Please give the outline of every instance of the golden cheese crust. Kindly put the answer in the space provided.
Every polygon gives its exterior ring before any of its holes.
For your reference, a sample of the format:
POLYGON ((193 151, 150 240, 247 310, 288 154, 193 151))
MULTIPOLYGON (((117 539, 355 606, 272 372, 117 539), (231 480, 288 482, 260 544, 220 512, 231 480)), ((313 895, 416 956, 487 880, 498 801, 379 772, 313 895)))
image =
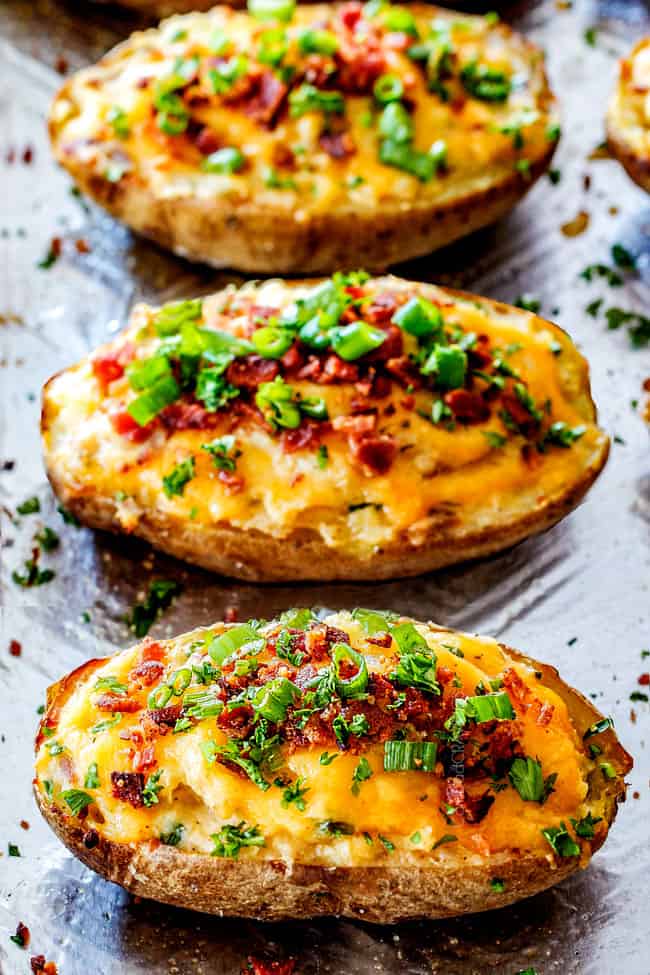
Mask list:
POLYGON ((609 149, 624 167, 631 178, 646 191, 650 193, 650 38, 644 38, 638 42, 628 56, 620 62, 618 82, 609 103, 607 115, 607 138, 609 149))
POLYGON ((321 622, 303 609, 256 628, 254 648, 237 637, 243 627, 216 625, 161 644, 148 641, 107 660, 89 661, 51 689, 37 744, 36 799, 43 815, 72 852, 98 873, 139 895, 205 912, 275 920, 337 914, 383 924, 419 917, 445 917, 501 907, 549 887, 586 864, 605 839, 625 790, 623 779, 632 763, 605 719, 552 669, 490 640, 371 611, 340 613, 321 622), (263 729, 283 751, 273 762, 274 772, 238 772, 219 743, 236 741, 240 754, 264 717, 270 699, 280 708, 276 723, 263 729), (347 699, 339 684, 302 725, 297 716, 313 705, 313 676, 330 672, 343 644, 348 660, 365 660, 367 693, 347 699), (158 711, 138 711, 167 685, 179 690, 179 663, 206 677, 205 661, 222 663, 214 684, 199 684, 199 693, 212 690, 224 706, 218 717, 190 710, 197 689, 193 683, 158 711), (438 740, 436 763, 400 771, 386 770, 397 727, 399 746, 438 740), (454 732, 453 715, 472 706, 474 690, 485 705, 498 697, 511 710, 494 721, 479 713, 454 732), (247 687, 257 725, 231 719, 247 687), (282 708, 279 679, 303 695, 282 708), (349 729, 364 720, 343 744, 333 734, 343 716, 349 729), (107 719, 106 689, 112 686, 114 701, 125 713, 107 719), (253 655, 259 670, 243 679, 235 670, 253 655), (231 658, 223 658, 222 635, 240 645, 231 658), (471 740, 482 737, 481 762, 476 766, 471 740), (277 646, 295 655, 278 668, 277 646), (123 770, 129 763, 150 773, 140 778, 123 770), (147 683, 153 665, 158 686, 147 683), (192 727, 171 728, 183 720, 192 727), (259 697, 271 685, 274 693, 259 697))
POLYGON ((503 549, 552 525, 577 505, 606 462, 609 441, 596 425, 585 362, 562 330, 529 312, 465 294, 391 277, 372 280, 356 273, 313 285, 272 281, 157 310, 138 305, 125 332, 94 355, 51 379, 44 389, 42 427, 46 466, 52 486, 65 507, 90 527, 136 534, 168 553, 222 573, 252 580, 382 578, 412 575, 503 549), (188 361, 181 348, 191 337, 241 343, 215 366, 208 350, 183 391, 171 377, 188 361), (173 391, 156 414, 141 416, 143 373, 156 366, 173 391), (335 301, 346 324, 313 337, 310 305, 335 301), (364 353, 339 342, 350 330, 380 345, 364 353), (417 328, 421 310, 435 317, 437 333, 415 336, 406 329, 417 328), (331 343, 322 350, 312 344, 322 339, 331 343))
POLYGON ((185 257, 256 273, 321 273, 356 264, 361 254, 367 267, 379 268, 426 253, 498 219, 517 202, 549 164, 559 135, 554 103, 545 76, 541 52, 505 26, 427 6, 394 7, 372 16, 356 4, 298 6, 289 22, 261 20, 226 6, 169 20, 155 30, 138 33, 99 62, 68 80, 54 101, 49 121, 54 154, 84 191, 135 230, 185 257))

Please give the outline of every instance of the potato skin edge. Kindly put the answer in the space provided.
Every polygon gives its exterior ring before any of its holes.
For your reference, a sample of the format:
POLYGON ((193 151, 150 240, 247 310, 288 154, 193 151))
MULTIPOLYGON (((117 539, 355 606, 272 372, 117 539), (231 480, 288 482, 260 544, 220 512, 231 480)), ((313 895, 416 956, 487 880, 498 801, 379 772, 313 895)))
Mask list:
MULTIPOLYGON (((383 925, 424 917, 436 919, 489 910, 509 905, 555 885, 585 864, 578 857, 563 859, 539 853, 496 854, 480 863, 478 856, 448 852, 443 861, 430 867, 397 866, 355 867, 328 867, 268 860, 227 860, 203 854, 187 854, 153 841, 142 844, 119 844, 85 830, 82 822, 47 800, 35 783, 35 798, 42 815, 65 846, 89 868, 136 895, 213 915, 238 916, 270 921, 337 915, 383 925), (505 881, 505 891, 493 891, 489 882, 496 877, 505 881)), ((591 846, 592 854, 602 845, 615 818, 618 804, 626 799, 624 777, 630 770, 633 762, 611 729, 598 736, 603 759, 612 763, 617 775, 614 779, 597 778, 589 784, 594 793, 605 798, 607 830, 598 834, 591 846)), ((602 716, 588 699, 565 683, 554 667, 540 663, 502 644, 502 649, 513 659, 535 667, 541 683, 553 689, 566 703, 579 735, 602 716)), ((53 719, 73 691, 77 682, 103 662, 95 660, 85 664, 48 689, 48 704, 40 729, 53 719)))

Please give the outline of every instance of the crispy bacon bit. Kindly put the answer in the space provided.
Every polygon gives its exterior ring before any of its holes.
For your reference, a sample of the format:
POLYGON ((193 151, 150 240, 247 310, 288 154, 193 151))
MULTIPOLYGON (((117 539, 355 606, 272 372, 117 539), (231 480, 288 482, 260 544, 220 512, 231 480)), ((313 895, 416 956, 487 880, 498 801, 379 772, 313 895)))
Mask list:
POLYGON ((83 254, 90 253, 91 249, 90 245, 85 238, 78 238, 75 242, 75 247, 78 253, 83 254))
POLYGON ((99 843, 99 835, 97 831, 92 829, 84 833, 82 840, 84 846, 88 849, 92 849, 96 847, 99 843))
POLYGON ((352 2, 346 3, 340 8, 339 15, 342 23, 348 30, 353 31, 361 18, 362 14, 362 4, 353 0, 352 2))
POLYGON ((292 453, 298 450, 316 446, 320 443, 323 424, 319 424, 310 422, 303 422, 299 428, 285 431, 282 435, 282 450, 287 453, 292 453))
POLYGON ((279 113, 288 93, 288 87, 271 71, 264 71, 256 80, 253 97, 243 107, 244 112, 261 125, 271 126, 279 113))
POLYGON ((266 961, 248 955, 246 967, 242 969, 242 975, 293 975, 295 968, 296 960, 291 958, 284 961, 266 961))
POLYGON ((154 431, 155 427, 155 421, 145 426, 140 426, 130 415, 126 410, 120 410, 111 413, 109 417, 112 426, 116 433, 135 443, 141 443, 148 439, 154 431))
POLYGON ((341 382, 345 383, 358 381, 359 373, 358 367, 354 364, 341 359, 338 355, 332 354, 325 359, 323 367, 323 372, 319 378, 314 377, 315 381, 327 384, 341 382))
POLYGON ((165 655, 165 649, 161 644, 148 637, 143 644, 140 653, 142 662, 157 661, 163 660, 165 655))
POLYGON ((352 155, 357 151, 349 132, 344 131, 342 132, 325 132, 320 135, 319 140, 319 144, 324 151, 333 159, 343 159, 352 155))
POLYGON ((258 321, 260 320, 266 323, 271 318, 278 315, 280 310, 274 306, 258 305, 255 304, 250 306, 249 313, 252 319, 258 321))
POLYGON ((329 80, 335 70, 335 66, 332 58, 324 55, 312 54, 306 57, 304 61, 304 80, 319 88, 326 87, 329 80))
POLYGON ((353 415, 336 417, 332 422, 332 428, 337 431, 346 433, 349 437, 354 437, 360 439, 375 431, 377 420, 375 412, 353 415))
POLYGON ((238 621, 238 611, 237 607, 233 606, 227 606, 224 612, 224 621, 228 623, 232 623, 238 621))
POLYGON ((526 408, 514 394, 507 391, 502 394, 502 402, 503 408, 509 412, 516 424, 524 430, 529 429, 533 431, 539 426, 538 422, 534 419, 526 408))
POLYGON ((103 694, 95 702, 95 706, 98 710, 103 711, 130 713, 134 713, 141 710, 142 706, 138 701, 121 696, 112 694, 103 694))
POLYGON ((403 335, 401 329, 394 325, 390 324, 384 327, 386 336, 382 344, 368 356, 369 360, 375 362, 383 362, 401 357, 403 350, 403 335))
POLYGON ((101 385, 103 390, 112 382, 122 377, 125 371, 124 366, 119 360, 118 354, 114 353, 109 355, 96 358, 92 360, 92 369, 93 373, 101 385))
POLYGON ((397 300, 391 293, 383 293, 374 297, 370 303, 364 307, 363 312, 364 319, 375 324, 383 324, 387 323, 392 319, 397 307, 397 300))
POLYGON ((146 718, 154 723, 161 729, 167 729, 174 726, 177 720, 182 716, 182 705, 173 705, 161 708, 148 710, 145 713, 146 718))
POLYGON ((385 364, 385 368, 402 386, 407 387, 411 386, 416 389, 421 388, 422 382, 418 370, 414 363, 405 355, 399 355, 398 357, 388 358, 385 364))
POLYGON ((193 429, 210 429, 217 423, 216 413, 208 411, 200 403, 177 402, 169 405, 160 413, 160 418, 166 429, 174 431, 193 429))
POLYGON ((242 492, 245 482, 242 476, 235 473, 222 470, 219 470, 217 474, 217 479, 222 483, 227 494, 230 495, 242 492))
POLYGON ((444 395, 444 403, 450 408, 455 419, 468 424, 482 422, 490 416, 490 408, 479 394, 462 389, 455 389, 444 395))
POLYGON ((342 39, 335 57, 339 69, 337 80, 337 86, 344 92, 354 94, 362 94, 368 92, 376 80, 385 71, 385 58, 376 38, 369 35, 363 38, 363 44, 358 44, 350 40, 342 39))
POLYGON ((232 708, 223 710, 217 718, 217 724, 222 728, 227 730, 229 736, 236 738, 246 738, 252 729, 254 721, 254 713, 251 706, 247 705, 243 705, 232 708))
POLYGON ((26 948, 29 946, 30 940, 30 932, 28 927, 22 922, 18 922, 14 937, 21 947, 26 948))
POLYGON ((298 369, 303 365, 304 360, 297 342, 295 342, 281 358, 280 361, 286 373, 289 373, 298 369))
POLYGON ((288 169, 294 169, 295 165, 295 156, 290 147, 282 144, 275 144, 272 151, 272 159, 275 166, 288 169))
POLYGON ((127 772, 115 771, 111 772, 112 792, 113 796, 122 801, 130 803, 135 808, 141 808, 144 804, 142 793, 144 789, 145 780, 143 774, 138 772, 127 772))
POLYGON ((483 369, 491 364, 492 360, 490 352, 490 341, 487 335, 482 334, 477 337, 475 345, 468 352, 468 358, 471 366, 476 369, 483 369))
POLYGON ((30 958, 30 964, 33 975, 58 975, 58 970, 56 965, 54 962, 46 960, 44 955, 37 955, 30 958))
POLYGON ((138 685, 146 687, 150 686, 158 680, 162 675, 165 669, 163 664, 156 660, 146 660, 134 667, 129 673, 129 681, 138 685))
POLYGON ((392 638, 389 632, 366 637, 366 642, 383 648, 389 648, 392 643, 392 638))
POLYGON ((486 815, 494 801, 494 796, 490 794, 489 790, 478 796, 468 794, 464 786, 463 779, 455 775, 446 779, 445 785, 444 800, 447 805, 455 808, 463 817, 467 823, 475 824, 480 822, 486 815))
POLYGON ((359 440, 351 436, 349 442, 353 457, 371 472, 379 475, 386 474, 392 465, 398 450, 396 441, 391 437, 385 436, 365 437, 359 440))
POLYGON ((195 140, 195 144, 198 150, 204 155, 209 155, 217 151, 222 146, 222 142, 214 131, 205 125, 199 132, 195 140))
POLYGON ((133 756, 132 764, 135 772, 142 773, 149 771, 156 766, 157 762, 154 746, 149 745, 141 751, 136 751, 133 756))
POLYGON ((227 381, 238 387, 253 391, 262 383, 272 381, 278 375, 279 367, 276 361, 250 354, 242 359, 238 359, 231 363, 226 372, 227 381))
POLYGON ((639 676, 638 680, 638 684, 642 686, 646 686, 650 685, 650 673, 644 673, 639 676))
POLYGON ((22 654, 22 646, 20 642, 12 638, 9 645, 9 652, 11 656, 18 657, 22 654))

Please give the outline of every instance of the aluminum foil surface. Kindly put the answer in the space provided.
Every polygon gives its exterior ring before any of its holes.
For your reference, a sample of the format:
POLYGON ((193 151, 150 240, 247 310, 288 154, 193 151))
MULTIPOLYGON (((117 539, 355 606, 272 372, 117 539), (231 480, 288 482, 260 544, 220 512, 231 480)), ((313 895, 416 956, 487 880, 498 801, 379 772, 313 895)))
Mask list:
POLYGON ((29 973, 32 953, 54 961, 63 975, 238 975, 248 958, 295 959, 296 974, 514 975, 532 966, 541 975, 647 975, 650 971, 650 760, 650 709, 638 679, 650 666, 641 651, 650 649, 650 461, 642 384, 650 375, 650 347, 633 348, 625 327, 608 331, 603 313, 609 306, 650 314, 650 200, 602 150, 604 108, 618 58, 648 27, 648 10, 642 2, 543 2, 502 6, 502 13, 546 49, 551 81, 562 102, 563 136, 554 164, 560 176, 543 179, 505 221, 450 248, 397 270, 407 276, 448 283, 510 302, 525 292, 540 300, 542 313, 567 329, 590 360, 594 393, 602 423, 614 440, 610 463, 583 505, 553 530, 497 557, 414 580, 380 584, 261 587, 224 580, 152 553, 144 544, 104 536, 63 523, 43 474, 38 431, 40 385, 112 334, 124 323, 132 301, 204 294, 237 277, 183 263, 133 235, 71 193, 69 180, 50 160, 44 121, 49 100, 64 71, 91 61, 137 25, 132 16, 110 7, 50 0, 4 0, 0 6, 0 250, 0 502, 2 506, 2 630, 0 637, 0 970, 3 975, 29 973), (230 606, 241 616, 271 616, 293 604, 385 607, 496 637, 558 667, 566 680, 591 695, 600 709, 613 716, 621 739, 636 759, 628 796, 606 846, 585 872, 519 906, 467 919, 381 928, 336 920, 276 925, 212 918, 135 900, 74 861, 40 819, 31 796, 33 736, 47 685, 89 657, 101 656, 132 641, 124 616, 154 577, 179 579, 184 592, 151 632, 167 637, 218 618, 230 606), (32 536, 45 523, 61 535, 61 547, 43 560, 56 576, 40 588, 22 589, 11 578, 29 556, 32 536), (585 265, 611 262, 611 246, 620 242, 637 260, 619 288, 579 277, 585 265), (48 271, 38 267, 56 236, 62 240, 62 255, 48 271), (32 932, 28 951, 9 939, 21 920, 32 932), (15 507, 31 495, 40 498, 40 513, 20 517, 15 507), (584 309, 599 298, 604 299, 597 318, 584 309), (9 652, 11 640, 22 645, 20 657, 9 652))

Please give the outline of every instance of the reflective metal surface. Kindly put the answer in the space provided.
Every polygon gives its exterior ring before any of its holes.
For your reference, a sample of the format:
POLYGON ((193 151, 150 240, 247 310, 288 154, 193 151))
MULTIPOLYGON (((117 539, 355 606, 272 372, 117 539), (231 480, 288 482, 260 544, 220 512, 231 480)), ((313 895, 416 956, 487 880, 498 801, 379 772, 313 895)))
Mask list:
POLYGON ((570 11, 551 1, 507 6, 517 23, 547 49, 551 79, 563 105, 564 135, 554 164, 562 174, 557 186, 545 178, 510 217, 494 228, 402 269, 407 276, 447 282, 508 301, 527 291, 542 300, 542 312, 568 329, 591 361, 594 392, 605 428, 615 439, 608 467, 582 507, 552 531, 497 557, 416 580, 378 585, 282 586, 263 588, 222 580, 154 554, 140 543, 109 538, 63 524, 43 476, 38 439, 39 387, 50 374, 81 356, 122 324, 132 300, 204 293, 235 277, 190 266, 139 240, 70 194, 68 180, 50 161, 44 125, 47 102, 58 80, 52 66, 77 66, 94 58, 136 25, 134 18, 109 7, 5 0, 0 9, 0 29, 7 42, 0 53, 0 140, 3 200, 0 225, 0 499, 2 506, 2 631, 0 638, 0 965, 2 975, 29 972, 29 956, 39 953, 56 962, 62 975, 164 975, 238 974, 248 957, 296 959, 296 973, 467 974, 493 972, 511 975, 532 965, 541 975, 648 975, 650 878, 649 704, 629 699, 650 663, 640 652, 650 648, 650 463, 647 428, 641 417, 643 380, 650 376, 650 349, 632 349, 624 329, 613 331, 584 312, 591 300, 648 313, 650 290, 650 201, 610 159, 587 159, 602 139, 602 114, 618 56, 643 29, 649 13, 641 2, 575 3, 570 11), (30 795, 32 738, 46 685, 85 659, 131 641, 123 616, 153 577, 179 578, 185 591, 152 632, 167 636, 220 617, 228 606, 241 615, 272 615, 294 603, 349 607, 358 604, 387 607, 495 636, 559 667, 565 679, 591 694, 602 711, 613 714, 622 741, 635 757, 629 796, 606 846, 585 873, 517 907, 471 919, 379 929, 340 921, 273 926, 198 916, 133 899, 91 874, 64 851, 38 817, 30 795), (29 556, 32 536, 44 523, 61 534, 61 548, 42 559, 57 575, 40 588, 20 589, 10 576, 29 556), (636 255, 638 268, 619 289, 581 280, 578 273, 588 264, 608 261, 615 241, 636 255), (36 269, 54 237, 62 238, 64 254, 49 271, 36 269), (589 216, 586 232, 569 238, 559 228, 582 212, 589 216), (31 929, 31 944, 26 952, 8 940, 21 920, 31 929), (16 518, 16 505, 33 494, 40 498, 41 513, 16 518), (598 25, 595 47, 584 42, 584 30, 598 25), (10 655, 9 640, 21 642, 21 656, 10 655), (21 857, 8 856, 8 843, 18 844, 21 857))

